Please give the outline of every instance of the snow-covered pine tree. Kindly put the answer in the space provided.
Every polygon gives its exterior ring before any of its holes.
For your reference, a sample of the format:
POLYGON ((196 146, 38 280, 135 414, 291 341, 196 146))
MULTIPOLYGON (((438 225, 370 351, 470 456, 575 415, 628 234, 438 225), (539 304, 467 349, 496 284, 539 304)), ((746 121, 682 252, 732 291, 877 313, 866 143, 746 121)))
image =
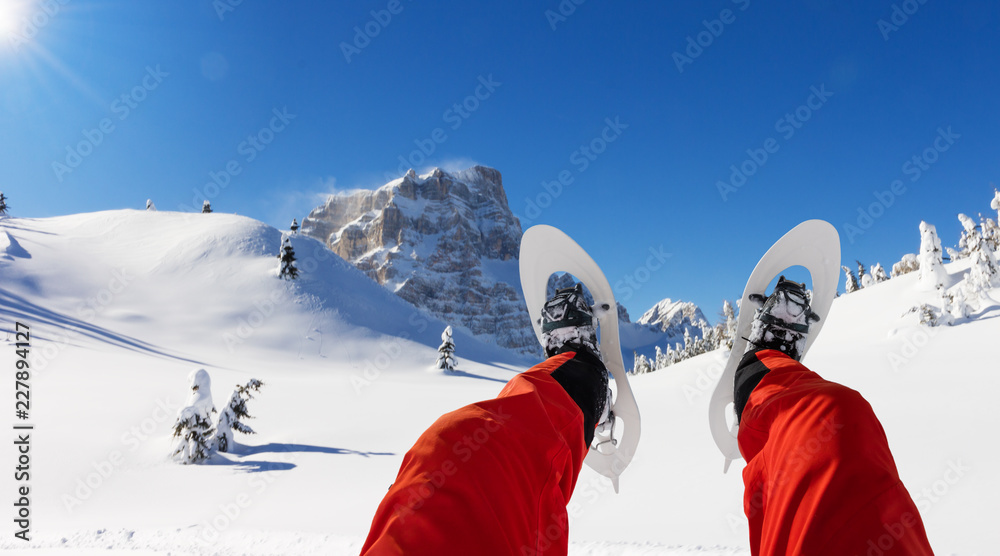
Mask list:
POLYGON ((294 254, 294 250, 288 237, 283 237, 282 246, 279 255, 280 266, 279 267, 279 278, 290 280, 297 279, 299 272, 295 263, 296 259, 294 254))
POLYGON ((655 346, 655 357, 654 361, 653 370, 658 370, 663 368, 667 366, 665 356, 660 346, 655 346))
POLYGON ((895 278, 919 270, 920 264, 917 255, 913 254, 906 254, 901 259, 901 260, 893 265, 891 274, 891 278, 895 278))
POLYGON ((248 412, 246 404, 248 400, 253 399, 253 392, 258 392, 264 383, 256 379, 252 379, 244 385, 238 385, 232 394, 228 404, 220 413, 215 435, 215 447, 220 452, 228 452, 235 444, 233 430, 246 434, 257 434, 254 430, 242 421, 253 418, 248 412))
POLYGON ((701 337, 696 343, 697 349, 696 347, 697 354, 708 353, 706 352, 714 351, 718 346, 718 339, 716 335, 716 328, 709 326, 707 322, 703 322, 698 325, 700 326, 702 332, 701 337))
POLYGON ((1000 223, 1000 192, 995 187, 995 195, 991 202, 991 208, 997 211, 997 222, 1000 223))
POLYGON ((987 249, 995 253, 1000 247, 1000 227, 992 218, 986 217, 981 219, 981 229, 984 242, 987 249))
POLYGON ((203 369, 197 369, 189 375, 191 393, 187 405, 178 412, 178 416, 173 428, 173 436, 176 440, 170 456, 179 463, 186 464, 197 464, 209 458, 212 453, 212 441, 214 430, 212 423, 212 414, 215 410, 211 395, 211 381, 208 373, 203 369))
POLYGON ((5 196, 3 192, 0 192, 0 216, 6 215, 8 210, 7 198, 5 196))
MULTIPOLYGON (((970 318, 973 313, 973 308, 967 303, 965 288, 961 287, 953 288, 952 297, 952 309, 951 313, 954 320, 970 318)), ((965 279, 968 280, 968 273, 966 273, 965 279)))
POLYGON ((682 353, 682 360, 688 359, 694 356, 694 342, 692 337, 690 334, 690 329, 685 326, 684 335, 684 345, 682 353))
POLYGON ((959 213, 959 219, 964 229, 962 241, 971 261, 970 269, 965 281, 966 299, 974 303, 978 303, 987 297, 989 290, 1000 284, 1000 269, 994 251, 989 248, 974 221, 966 215, 959 213))
POLYGON ((864 264, 859 261, 856 261, 858 268, 858 279, 861 289, 868 287, 874 283, 874 279, 866 272, 866 268, 864 264))
POLYGON ((300 228, 299 224, 297 221, 297 219, 293 218, 293 222, 291 224, 290 229, 293 234, 297 233, 297 232, 300 228))
POLYGON ((845 289, 845 293, 849 294, 855 292, 860 289, 859 285, 855 276, 853 272, 850 268, 846 266, 842 266, 842 270, 844 271, 846 279, 845 289))
POLYGON ((672 347, 668 345, 667 348, 666 357, 667 367, 674 364, 679 360, 677 359, 678 355, 677 353, 672 347))
POLYGON ((889 280, 889 277, 883 267, 880 263, 876 263, 871 269, 870 273, 875 284, 884 282, 889 280))
POLYGON ((439 347, 438 351, 437 368, 444 371, 449 372, 455 370, 456 366, 456 361, 454 356, 455 346, 453 339, 453 332, 451 326, 447 326, 441 335, 442 343, 439 347))
POLYGON ((634 366, 633 370, 633 374, 645 374, 650 372, 651 370, 650 364, 647 358, 642 354, 638 354, 635 358, 634 366))
POLYGON ((213 213, 210 202, 209 200, 204 200, 202 209, 202 213, 213 213))
POLYGON ((732 349, 736 335, 737 326, 738 320, 732 304, 727 299, 724 302, 722 314, 725 319, 724 330, 722 338, 722 346, 729 350, 732 349))
POLYGON ((147 211, 157 211, 156 207, 152 201, 150 200, 152 199, 147 199, 146 208, 147 211))
POLYGON ((926 222, 921 222, 920 226, 921 238, 921 246, 918 258, 919 262, 920 281, 925 289, 935 290, 938 284, 944 284, 947 278, 947 273, 943 266, 943 253, 940 240, 936 232, 936 227, 926 222))
POLYGON ((937 287, 941 305, 941 310, 936 324, 952 326, 954 318, 952 314, 954 302, 953 294, 952 296, 943 285, 937 287))

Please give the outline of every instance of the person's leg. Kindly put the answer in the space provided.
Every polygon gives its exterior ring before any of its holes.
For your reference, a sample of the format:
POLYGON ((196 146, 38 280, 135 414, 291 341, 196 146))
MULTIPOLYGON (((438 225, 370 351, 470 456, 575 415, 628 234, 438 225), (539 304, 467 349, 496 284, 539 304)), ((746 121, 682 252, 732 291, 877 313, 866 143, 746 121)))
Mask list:
POLYGON ((870 405, 855 391, 824 379, 778 350, 748 351, 737 370, 735 399, 740 420, 738 442, 747 465, 743 472, 745 487, 744 508, 749 521, 751 547, 753 555, 820 554, 885 556, 932 554, 918 510, 901 482, 883 430, 870 405))
POLYGON ((377 510, 362 555, 471 554, 481 555, 566 554, 568 542, 568 518, 566 509, 588 448, 584 413, 578 404, 591 396, 581 384, 601 382, 587 373, 606 372, 598 359, 587 353, 564 352, 513 378, 496 399, 473 404, 441 417, 420 438, 405 457, 397 478, 377 510), (561 383, 570 384, 571 395, 561 383))

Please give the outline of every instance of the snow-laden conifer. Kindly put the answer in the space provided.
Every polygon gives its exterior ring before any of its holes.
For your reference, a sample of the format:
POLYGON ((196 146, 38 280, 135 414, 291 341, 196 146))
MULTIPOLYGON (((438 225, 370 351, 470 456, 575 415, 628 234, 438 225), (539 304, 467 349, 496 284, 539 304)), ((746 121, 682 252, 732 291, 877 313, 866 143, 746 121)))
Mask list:
POLYGON ((245 434, 257 434, 254 430, 243 421, 253 418, 249 413, 247 407, 247 402, 253 398, 253 393, 258 392, 264 383, 256 379, 252 379, 244 385, 237 385, 231 396, 228 404, 220 413, 215 435, 215 447, 220 452, 229 452, 235 445, 233 430, 245 434))
POLYGON ((174 444, 171 455, 175 462, 186 464, 194 464, 202 462, 211 456, 214 430, 212 423, 212 414, 215 410, 211 394, 211 382, 209 374, 203 369, 197 369, 188 376, 191 391, 187 405, 179 411, 173 429, 174 444))
POLYGON ((454 356, 455 350, 455 345, 453 339, 453 332, 451 326, 447 326, 441 335, 442 343, 438 349, 437 368, 446 372, 455 370, 456 366, 456 361, 454 356))
POLYGON ((298 279, 298 269, 295 263, 296 260, 294 250, 288 237, 283 237, 282 246, 278 257, 280 262, 279 267, 279 278, 290 280, 298 279))
POLYGON ((852 269, 846 266, 842 266, 842 270, 844 271, 846 279, 845 288, 845 293, 849 294, 855 292, 860 289, 859 285, 852 269))
POLYGON ((935 226, 926 222, 921 222, 920 226, 921 238, 921 244, 919 260, 920 281, 925 289, 934 290, 940 285, 944 284, 947 279, 947 273, 943 266, 943 253, 940 240, 936 232, 935 226))
POLYGON ((880 263, 876 263, 871 269, 870 273, 875 284, 884 282, 890 279, 883 267, 880 263))

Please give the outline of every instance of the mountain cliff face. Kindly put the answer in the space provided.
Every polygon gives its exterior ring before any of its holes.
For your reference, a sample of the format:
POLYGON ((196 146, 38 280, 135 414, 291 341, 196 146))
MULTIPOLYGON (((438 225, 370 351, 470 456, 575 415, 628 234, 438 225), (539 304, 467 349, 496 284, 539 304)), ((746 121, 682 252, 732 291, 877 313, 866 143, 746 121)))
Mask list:
POLYGON ((519 287, 518 256, 522 231, 519 222, 509 208, 500 172, 491 168, 476 166, 467 170, 451 173, 436 169, 428 174, 417 176, 412 170, 403 177, 374 190, 331 196, 324 205, 313 210, 303 222, 302 233, 321 240, 333 251, 412 304, 425 309, 437 317, 500 346, 526 353, 541 353, 532 331, 519 287))

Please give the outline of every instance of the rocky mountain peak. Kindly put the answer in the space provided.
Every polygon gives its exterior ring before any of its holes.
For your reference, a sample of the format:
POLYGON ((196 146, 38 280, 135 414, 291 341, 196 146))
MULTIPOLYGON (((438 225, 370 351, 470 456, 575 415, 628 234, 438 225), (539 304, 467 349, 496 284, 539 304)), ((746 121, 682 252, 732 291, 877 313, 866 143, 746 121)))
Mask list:
POLYGON ((419 176, 413 171, 374 190, 331 196, 324 205, 314 209, 302 224, 302 233, 321 240, 333 251, 403 298, 444 320, 503 346, 533 353, 538 350, 519 289, 517 262, 521 235, 520 223, 510 210, 499 171, 481 165, 457 172, 449 172, 438 168, 419 176))

